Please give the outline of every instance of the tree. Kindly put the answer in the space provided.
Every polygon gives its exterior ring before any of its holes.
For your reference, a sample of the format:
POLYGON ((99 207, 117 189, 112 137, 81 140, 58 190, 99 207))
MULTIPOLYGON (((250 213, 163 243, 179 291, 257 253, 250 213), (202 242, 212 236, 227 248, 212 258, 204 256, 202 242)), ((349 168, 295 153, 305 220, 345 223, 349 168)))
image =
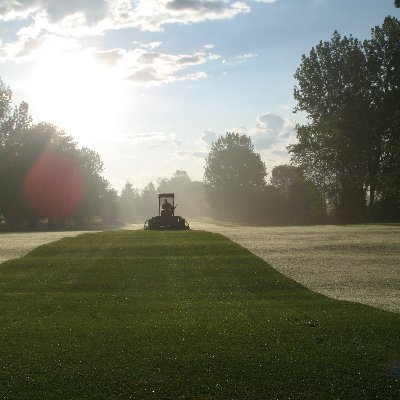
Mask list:
POLYGON ((138 190, 134 188, 131 182, 127 182, 121 192, 120 198, 121 214, 122 220, 127 223, 137 222, 138 218, 139 208, 139 199, 140 201, 138 190))
POLYGON ((395 7, 400 8, 400 0, 395 0, 394 3, 395 7))
POLYGON ((206 216, 208 209, 208 204, 205 197, 204 183, 200 182, 192 181, 186 171, 182 170, 176 170, 171 178, 163 178, 158 181, 158 187, 157 189, 159 193, 171 192, 175 193, 178 205, 177 214, 187 217, 193 217, 206 216))
POLYGON ((92 219, 103 214, 106 207, 105 207, 103 203, 108 201, 107 196, 107 192, 110 190, 109 183, 102 175, 104 168, 100 155, 96 152, 88 148, 84 147, 80 149, 76 149, 76 153, 83 182, 84 189, 84 193, 80 202, 73 215, 75 220, 78 225, 85 225, 90 223, 92 219))
POLYGON ((366 193, 369 188, 370 194, 369 205, 373 206, 377 191, 384 183, 384 161, 393 158, 396 140, 388 140, 388 133, 391 138, 395 138, 393 127, 398 119, 399 67, 399 23, 395 18, 387 17, 382 28, 376 27, 372 32, 372 39, 363 43, 352 37, 341 37, 337 31, 329 42, 321 42, 311 50, 309 56, 303 56, 301 64, 295 74, 298 84, 294 91, 294 96, 298 103, 295 111, 306 111, 310 123, 297 126, 298 143, 289 147, 294 164, 303 168, 306 178, 315 183, 330 204, 340 221, 345 222, 356 222, 364 219, 366 215, 366 193), (387 143, 395 142, 388 147, 387 143))
POLYGON ((374 215, 375 200, 392 204, 389 208, 398 208, 398 214, 400 210, 400 99, 400 21, 392 17, 386 17, 382 27, 378 26, 372 29, 372 39, 364 42, 369 73, 371 104, 373 120, 371 126, 372 133, 371 140, 371 151, 369 155, 368 171, 369 175, 370 195, 369 203, 374 215))
MULTIPOLYGON (((24 102, 13 108, 11 90, 0 80, 0 212, 11 229, 22 228, 34 228, 39 219, 48 219, 49 227, 62 227, 68 218, 86 222, 93 216, 98 216, 100 212, 106 208, 105 203, 111 205, 116 197, 107 181, 102 177, 103 165, 100 156, 92 150, 85 148, 78 148, 72 137, 53 125, 45 122, 34 124, 30 115, 28 104, 24 102)), ((106 216, 111 219, 110 211, 106 216)))
POLYGON ((319 192, 317 187, 313 183, 306 179, 300 169, 289 165, 280 165, 273 168, 271 172, 271 185, 278 189, 282 196, 283 205, 282 210, 282 221, 288 224, 306 224, 321 223, 325 221, 325 204, 322 196, 319 192))
POLYGON ((330 42, 320 42, 310 53, 308 57, 303 56, 301 65, 296 72, 295 77, 299 83, 294 92, 294 96, 298 103, 296 110, 307 111, 311 124, 297 127, 298 144, 291 146, 290 150, 294 155, 293 160, 296 165, 302 165, 311 180, 320 185, 335 206, 336 211, 342 220, 357 221, 363 218, 365 203, 365 143, 362 139, 366 114, 364 92, 366 85, 362 80, 366 78, 365 63, 360 41, 352 37, 342 37, 336 31, 330 42))
POLYGON ((295 167, 288 165, 278 165, 273 168, 271 172, 271 177, 270 181, 271 185, 277 188, 282 194, 286 199, 289 198, 291 186, 296 183, 302 181, 302 177, 299 169, 295 167))
POLYGON ((155 215, 157 215, 158 211, 157 206, 157 192, 154 184, 151 182, 143 188, 140 194, 141 195, 140 208, 140 214, 142 217, 142 219, 147 219, 155 215))
POLYGON ((254 212, 254 204, 259 201, 259 196, 265 186, 266 171, 266 167, 259 154, 254 151, 254 147, 250 137, 232 132, 228 132, 225 137, 221 137, 213 144, 209 154, 206 159, 206 163, 204 175, 204 181, 206 185, 209 202, 215 215, 220 217, 247 222, 257 220, 257 216, 254 212))
POLYGON ((104 190, 101 197, 99 217, 102 218, 103 223, 110 224, 114 224, 118 222, 120 217, 121 213, 119 198, 118 193, 115 189, 111 188, 111 187, 108 181, 104 180, 105 181, 104 190))

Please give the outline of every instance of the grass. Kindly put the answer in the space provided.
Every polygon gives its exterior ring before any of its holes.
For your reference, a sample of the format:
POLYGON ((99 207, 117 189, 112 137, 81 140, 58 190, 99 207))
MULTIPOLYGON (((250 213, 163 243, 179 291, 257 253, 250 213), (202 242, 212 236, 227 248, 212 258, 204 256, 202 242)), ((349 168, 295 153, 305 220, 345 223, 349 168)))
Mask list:
POLYGON ((400 224, 379 224, 332 226, 333 225, 292 227, 222 227, 214 225, 196 223, 196 227, 221 233, 250 250, 287 276, 303 284, 312 290, 334 298, 358 302, 400 313, 400 224))
POLYGON ((122 231, 103 233, 91 233, 41 246, 23 258, 6 262, 0 266, 0 397, 6 399, 270 399, 398 399, 400 394, 400 315, 353 303, 336 301, 310 291, 271 268, 263 261, 221 235, 199 231, 177 232, 122 231))

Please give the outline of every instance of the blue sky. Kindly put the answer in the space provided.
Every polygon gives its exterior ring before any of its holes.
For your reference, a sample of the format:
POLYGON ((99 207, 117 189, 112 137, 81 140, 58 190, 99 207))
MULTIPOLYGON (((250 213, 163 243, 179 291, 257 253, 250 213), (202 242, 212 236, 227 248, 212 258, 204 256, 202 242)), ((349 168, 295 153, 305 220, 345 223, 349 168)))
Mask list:
POLYGON ((170 176, 177 169, 185 169, 193 179, 202 179, 205 156, 213 140, 227 131, 236 130, 251 135, 269 170, 275 165, 289 161, 285 146, 295 140, 294 124, 305 117, 291 112, 295 104, 292 95, 295 82, 293 76, 302 56, 321 40, 329 40, 335 28, 343 35, 352 34, 360 39, 369 38, 371 27, 381 24, 386 15, 400 16, 399 10, 394 8, 392 0, 100 0, 22 0, 18 1, 2 0, 0 7, 0 76, 13 91, 15 101, 27 100, 36 121, 44 120, 56 124, 75 138, 78 142, 99 152, 105 162, 105 176, 119 190, 128 179, 138 188, 163 176, 170 176))

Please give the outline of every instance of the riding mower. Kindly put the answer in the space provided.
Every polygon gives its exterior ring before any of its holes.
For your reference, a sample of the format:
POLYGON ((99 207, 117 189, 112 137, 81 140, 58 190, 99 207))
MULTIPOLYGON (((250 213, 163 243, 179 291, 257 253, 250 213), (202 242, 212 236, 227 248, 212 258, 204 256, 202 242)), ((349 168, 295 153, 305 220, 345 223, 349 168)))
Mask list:
POLYGON ((175 210, 177 206, 174 202, 175 198, 174 193, 162 193, 158 194, 159 208, 159 215, 151 218, 145 221, 144 228, 146 230, 186 230, 190 229, 190 227, 186 220, 180 216, 175 216, 175 210), (172 199, 172 204, 168 202, 168 199, 172 199))

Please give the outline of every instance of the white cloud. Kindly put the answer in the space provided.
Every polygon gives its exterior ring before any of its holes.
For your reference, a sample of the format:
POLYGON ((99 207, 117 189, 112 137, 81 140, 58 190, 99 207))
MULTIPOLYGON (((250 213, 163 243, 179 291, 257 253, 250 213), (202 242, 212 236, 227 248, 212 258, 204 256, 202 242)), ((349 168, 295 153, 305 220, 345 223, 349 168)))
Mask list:
POLYGON ((248 129, 246 127, 242 126, 239 127, 231 128, 225 131, 228 132, 233 132, 237 133, 241 135, 248 135, 248 129))
POLYGON ((116 48, 102 51, 94 48, 82 49, 79 41, 75 38, 68 38, 49 33, 41 35, 33 28, 26 28, 19 32, 17 41, 13 43, 0 44, 0 62, 9 60, 20 61, 35 61, 42 63, 49 59, 55 59, 63 52, 75 52, 75 55, 85 54, 112 71, 114 76, 120 80, 126 80, 136 85, 147 86, 157 86, 168 83, 180 81, 190 81, 207 78, 206 72, 200 69, 202 65, 220 59, 220 56, 209 51, 203 50, 191 53, 175 54, 158 51, 157 47, 161 46, 162 42, 139 43, 135 42, 136 47, 132 49, 116 48))
POLYGON ((118 49, 113 49, 105 51, 94 51, 93 55, 96 59, 98 61, 108 67, 111 67, 116 66, 118 62, 122 60, 124 56, 124 52, 120 49, 116 48, 118 49))
POLYGON ((39 61, 50 56, 54 57, 63 52, 77 51, 81 49, 81 46, 76 39, 72 38, 63 37, 48 33, 41 35, 36 35, 31 29, 27 28, 19 32, 17 40, 11 43, 0 43, 0 62, 13 61, 39 61))
POLYGON ((209 20, 230 19, 241 13, 249 12, 250 8, 246 1, 217 0, 82 0, 57 1, 53 0, 27 0, 23 1, 3 0, 0 10, 0 20, 6 21, 21 20, 25 19, 29 16, 33 17, 36 25, 45 30, 52 33, 77 36, 92 34, 98 34, 107 30, 125 27, 134 27, 148 31, 160 31, 164 25, 173 23, 188 24, 209 20))
POLYGON ((131 145, 145 145, 149 148, 155 149, 154 148, 170 146, 175 147, 181 147, 182 145, 181 141, 178 140, 175 133, 171 132, 140 132, 138 133, 133 133, 119 140, 125 143, 131 145))
POLYGON ((201 139, 200 139, 203 144, 205 143, 208 147, 212 147, 211 146, 217 139, 218 135, 214 131, 209 129, 204 129, 201 136, 201 139))
POLYGON ((172 54, 147 50, 145 47, 140 47, 131 51, 125 51, 123 58, 122 56, 121 64, 126 72, 125 79, 139 85, 150 86, 157 86, 163 84, 179 81, 203 79, 207 76, 206 72, 197 70, 192 70, 193 67, 198 67, 211 61, 219 59, 218 55, 211 53, 202 51, 189 54, 172 54))
MULTIPOLYGON (((155 86, 171 82, 202 79, 207 76, 206 72, 195 67, 222 58, 211 52, 214 47, 211 43, 206 44, 197 52, 186 54, 170 54, 156 51, 162 42, 151 42, 146 45, 136 44, 134 49, 120 49, 116 48, 102 49, 85 48, 79 37, 91 35, 101 35, 110 30, 132 27, 146 31, 161 31, 166 24, 190 24, 204 21, 230 19, 240 14, 250 12, 251 0, 70 0, 66 1, 46 0, 2 0, 0 6, 0 21, 4 21, 5 28, 14 39, 8 42, 0 41, 0 62, 11 61, 43 61, 44 56, 53 59, 64 50, 73 51, 80 50, 86 54, 91 53, 92 57, 108 68, 114 68, 117 75, 138 85, 155 86), (18 20, 18 24, 11 23, 18 20)), ((238 55, 236 62, 243 62, 258 55, 252 53, 238 55)))
POLYGON ((263 151, 273 148, 275 146, 281 146, 285 144, 289 138, 291 139, 294 134, 294 122, 288 119, 284 119, 278 115, 273 113, 260 114, 256 119, 256 126, 253 128, 252 135, 256 150, 263 151))
POLYGON ((204 159, 207 157, 208 153, 207 151, 198 151, 184 150, 180 150, 175 153, 175 159, 178 160, 183 160, 189 158, 195 158, 204 159))
POLYGON ((254 58, 258 56, 258 54, 252 53, 246 53, 244 54, 243 54, 236 56, 237 59, 243 61, 250 60, 248 59, 254 58))

